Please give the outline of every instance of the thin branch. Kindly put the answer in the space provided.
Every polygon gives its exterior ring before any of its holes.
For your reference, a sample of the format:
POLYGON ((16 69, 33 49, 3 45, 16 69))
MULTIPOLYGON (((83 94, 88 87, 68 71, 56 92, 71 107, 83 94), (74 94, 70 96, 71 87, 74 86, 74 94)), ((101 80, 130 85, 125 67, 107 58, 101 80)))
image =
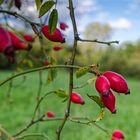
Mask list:
POLYGON ((29 133, 31 134, 26 134, 21 136, 15 137, 15 139, 13 140, 23 139, 27 137, 41 137, 47 139, 45 140, 50 140, 50 138, 44 133, 29 133))
POLYGON ((44 94, 44 96, 40 97, 37 103, 33 114, 32 121, 34 121, 37 111, 41 103, 46 97, 46 96, 51 95, 49 94, 56 92, 54 91, 49 91, 51 92, 46 92, 48 93, 44 94))
POLYGON ((36 120, 32 121, 30 121, 30 123, 22 129, 21 130, 20 129, 18 133, 17 131, 17 133, 13 135, 13 137, 17 137, 18 136, 29 129, 29 128, 35 124, 36 124, 42 121, 45 116, 45 115, 44 113, 41 117, 36 120))
POLYGON ((42 26, 38 23, 36 23, 31 21, 25 17, 21 15, 16 12, 9 11, 5 10, 0 10, 0 13, 5 13, 19 18, 25 21, 26 22, 27 22, 32 25, 33 23, 33 25, 42 26))
POLYGON ((1 123, 0 126, 0 131, 1 133, 6 135, 9 140, 14 140, 14 138, 1 126, 1 123))
POLYGON ((94 40, 82 39, 79 37, 78 36, 77 40, 83 42, 91 42, 103 44, 109 45, 114 44, 119 44, 119 41, 110 41, 104 42, 106 41, 100 41, 96 39, 94 40))
POLYGON ((54 68, 67 68, 65 69, 73 68, 77 69, 81 67, 80 66, 72 65, 47 65, 49 66, 45 66, 37 68, 36 68, 22 72, 14 75, 1 82, 0 81, 0 86, 1 86, 11 80, 22 75, 23 75, 34 72, 38 71, 43 70, 54 68))

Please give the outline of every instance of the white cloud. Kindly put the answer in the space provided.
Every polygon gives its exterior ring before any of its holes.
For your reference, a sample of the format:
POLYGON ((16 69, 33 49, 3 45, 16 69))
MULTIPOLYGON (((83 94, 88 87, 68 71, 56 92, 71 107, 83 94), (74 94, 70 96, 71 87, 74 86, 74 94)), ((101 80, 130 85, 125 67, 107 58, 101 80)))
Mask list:
POLYGON ((110 21, 109 24, 112 28, 119 29, 127 29, 131 28, 132 24, 128 19, 124 18, 119 18, 118 20, 114 21, 110 21))
POLYGON ((86 0, 81 2, 80 0, 79 0, 77 4, 76 3, 77 7, 76 5, 76 12, 77 10, 78 14, 82 14, 93 11, 96 11, 98 8, 97 4, 95 0, 86 0))

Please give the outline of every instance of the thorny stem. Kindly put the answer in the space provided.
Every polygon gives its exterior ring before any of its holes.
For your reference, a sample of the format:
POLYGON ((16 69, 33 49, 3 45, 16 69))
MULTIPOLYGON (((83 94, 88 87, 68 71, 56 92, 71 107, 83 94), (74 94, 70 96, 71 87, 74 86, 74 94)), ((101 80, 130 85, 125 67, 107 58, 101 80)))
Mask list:
POLYGON ((119 44, 119 41, 110 41, 104 42, 106 41, 100 41, 96 39, 94 40, 82 39, 79 37, 78 36, 78 41, 85 42, 91 42, 103 44, 109 45, 114 44, 119 44))
MULTIPOLYGON (((56 134, 56 140, 60 140, 61 133, 64 126, 70 114, 71 102, 71 100, 70 99, 73 88, 73 75, 74 71, 73 73, 73 68, 70 68, 69 77, 69 98, 65 112, 64 120, 62 122, 58 128, 57 128, 56 132, 57 136, 56 134)), ((73 0, 69 0, 69 10, 72 23, 73 27, 74 37, 73 49, 72 56, 71 56, 69 64, 72 65, 74 65, 75 58, 77 45, 77 37, 78 33, 75 19, 74 9, 73 4, 73 0)))

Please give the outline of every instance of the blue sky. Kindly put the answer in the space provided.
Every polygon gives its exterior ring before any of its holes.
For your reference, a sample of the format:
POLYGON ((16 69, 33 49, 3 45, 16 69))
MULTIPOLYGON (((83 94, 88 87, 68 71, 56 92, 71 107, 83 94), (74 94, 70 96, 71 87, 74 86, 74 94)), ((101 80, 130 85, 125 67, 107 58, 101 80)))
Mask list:
MULTIPOLYGON (((140 38, 140 0, 74 0, 76 16, 77 18, 77 22, 79 33, 80 31, 81 35, 87 25, 90 23, 95 22, 97 21, 102 23, 106 23, 110 25, 114 31, 112 35, 112 40, 119 40, 120 42, 127 41, 134 41, 140 38)), ((67 20, 66 16, 69 17, 66 14, 66 12, 63 12, 60 18, 63 17, 62 19, 66 18, 67 20)), ((71 24, 69 20, 67 21, 69 25, 71 27, 71 24)), ((70 33, 71 29, 71 28, 70 27, 69 31, 70 33)))
MULTIPOLYGON (((127 41, 134 41, 138 39, 140 39, 140 0, 73 0, 74 2, 75 11, 76 15, 76 20, 78 28, 79 33, 82 35, 85 28, 88 24, 95 22, 107 23, 108 24, 112 27, 113 31, 112 36, 109 40, 119 40, 120 42, 127 41)), ((59 21, 63 21, 67 23, 69 27, 65 33, 67 35, 67 39, 72 33, 72 27, 69 15, 68 4, 68 0, 58 0, 58 4, 57 6, 59 13, 59 21)), ((27 5, 22 7, 22 11, 21 12, 28 16, 31 20, 31 15, 34 16, 33 20, 38 20, 38 16, 35 4, 33 6, 32 4, 27 6, 27 5)), ((16 22, 14 18, 15 23, 12 23, 14 28, 16 22)), ((31 0, 28 2, 32 2, 35 0, 31 0)))

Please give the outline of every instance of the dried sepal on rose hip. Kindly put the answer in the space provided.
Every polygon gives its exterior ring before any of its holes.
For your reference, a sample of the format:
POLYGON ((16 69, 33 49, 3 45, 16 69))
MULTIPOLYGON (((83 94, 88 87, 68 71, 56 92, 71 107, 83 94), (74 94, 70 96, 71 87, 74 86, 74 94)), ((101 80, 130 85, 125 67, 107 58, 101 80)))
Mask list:
POLYGON ((51 118, 55 117, 55 113, 51 111, 47 111, 49 112, 46 112, 46 116, 49 118, 51 118))
POLYGON ((110 82, 109 81, 105 76, 101 75, 102 76, 98 76, 95 83, 96 90, 102 95, 105 96, 109 96, 110 89, 111 87, 110 86, 110 82))
POLYGON ((117 92, 119 93, 130 94, 130 89, 129 91, 128 85, 124 77, 121 75, 117 73, 110 71, 108 71, 102 74, 109 80, 109 81, 112 89, 117 92))
POLYGON ((53 34, 50 34, 49 30, 49 26, 48 25, 44 25, 42 28, 42 30, 41 30, 45 37, 51 41, 56 42, 65 43, 65 39, 59 29, 56 28, 56 29, 53 34))
POLYGON ((116 130, 112 133, 112 137, 115 137, 119 139, 124 139, 124 135, 122 131, 120 130, 116 130))
POLYGON ((84 98, 79 94, 75 92, 72 92, 71 97, 71 102, 72 102, 76 104, 81 104, 81 105, 85 104, 84 98))
POLYGON ((115 100, 116 100, 114 95, 112 91, 110 89, 109 94, 108 96, 101 96, 101 99, 106 108, 108 108, 108 111, 109 109, 111 113, 115 114, 116 112, 115 104, 115 100))

